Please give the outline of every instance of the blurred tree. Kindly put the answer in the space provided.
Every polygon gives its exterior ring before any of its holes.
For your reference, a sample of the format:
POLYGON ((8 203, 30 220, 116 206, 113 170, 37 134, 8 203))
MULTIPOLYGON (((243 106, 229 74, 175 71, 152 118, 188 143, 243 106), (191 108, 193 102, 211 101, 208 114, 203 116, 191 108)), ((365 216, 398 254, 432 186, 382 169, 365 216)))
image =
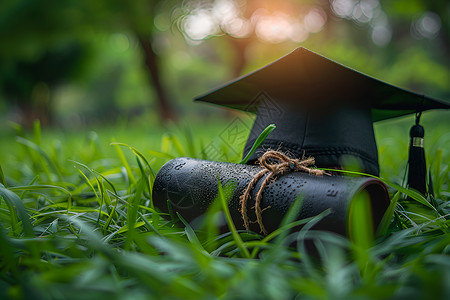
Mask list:
POLYGON ((51 105, 52 95, 51 91, 54 86, 77 75, 82 68, 83 58, 87 56, 87 49, 80 39, 71 38, 70 35, 75 35, 73 28, 75 17, 70 7, 66 7, 56 0, 51 6, 60 13, 55 14, 39 1, 1 1, 0 8, 0 89, 4 97, 18 107, 22 113, 22 117, 24 125, 30 125, 36 117, 44 124, 51 122, 51 105))
MULTIPOLYGON (((95 38, 100 34, 122 32, 135 36, 139 43, 143 58, 143 65, 148 71, 150 83, 154 88, 157 95, 159 115, 163 121, 175 118, 175 114, 170 102, 167 89, 162 82, 160 74, 159 55, 154 51, 153 40, 155 29, 154 20, 163 1, 139 0, 128 2, 117 0, 106 1, 72 0, 67 1, 49 0, 5 0, 0 3, 0 91, 8 101, 18 105, 22 111, 25 123, 32 122, 32 118, 40 118, 43 124, 51 122, 51 101, 52 89, 59 83, 79 78, 85 74, 96 55, 103 55, 94 51, 95 38)), ((163 9, 170 9, 180 1, 165 1, 163 9)))
POLYGON ((161 11, 163 9, 169 12, 175 8, 181 1, 177 0, 138 0, 126 2, 119 0, 112 0, 110 1, 102 1, 101 7, 95 7, 93 11, 102 10, 103 14, 98 19, 95 14, 91 14, 95 19, 96 24, 106 30, 113 30, 128 32, 136 37, 139 43, 144 59, 144 64, 148 70, 150 82, 153 86, 157 95, 158 103, 159 115, 163 121, 172 120, 176 118, 167 90, 162 81, 159 55, 155 50, 153 45, 154 39, 154 35, 157 30, 155 27, 155 19, 161 11))
POLYGON ((9 60, 4 60, 0 65, 0 78, 2 92, 6 98, 15 103, 22 113, 22 122, 26 127, 30 127, 34 119, 39 119, 44 126, 52 122, 52 107, 51 103, 52 99, 51 91, 54 86, 72 77, 77 69, 84 55, 82 46, 78 43, 71 42, 42 52, 37 59, 9 60))

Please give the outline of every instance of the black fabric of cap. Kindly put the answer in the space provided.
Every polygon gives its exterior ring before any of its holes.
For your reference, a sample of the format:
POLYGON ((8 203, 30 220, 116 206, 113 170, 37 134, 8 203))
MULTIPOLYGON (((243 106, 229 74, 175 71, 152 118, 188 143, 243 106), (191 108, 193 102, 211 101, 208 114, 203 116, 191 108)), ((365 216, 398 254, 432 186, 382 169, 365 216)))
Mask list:
MULTIPOLYGON (((272 114, 258 113, 243 152, 247 154, 263 129, 273 123, 278 127, 265 139, 263 143, 252 155, 249 161, 250 165, 267 150, 278 150, 297 158, 313 156, 317 166, 329 168, 342 168, 360 171, 375 175, 379 173, 377 148, 371 119, 370 110, 359 108, 341 108, 332 113, 328 112, 324 114, 302 113, 288 109, 272 110, 272 114), (357 168, 350 168, 351 164, 357 168)), ((258 111, 267 109, 267 104, 258 111)))

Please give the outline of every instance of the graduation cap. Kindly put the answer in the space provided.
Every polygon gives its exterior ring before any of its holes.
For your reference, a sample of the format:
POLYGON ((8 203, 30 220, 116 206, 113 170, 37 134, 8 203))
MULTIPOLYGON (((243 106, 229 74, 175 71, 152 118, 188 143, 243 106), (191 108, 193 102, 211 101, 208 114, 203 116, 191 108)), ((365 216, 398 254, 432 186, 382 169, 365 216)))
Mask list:
POLYGON ((314 156, 317 167, 342 168, 347 169, 348 165, 358 163, 360 171, 375 175, 379 174, 378 156, 372 123, 383 120, 414 113, 416 114, 416 125, 412 127, 409 164, 409 186, 426 195, 425 179, 426 173, 425 159, 423 152, 423 128, 418 124, 421 112, 430 109, 450 109, 449 103, 396 87, 356 71, 304 48, 297 48, 292 52, 264 67, 230 82, 195 99, 257 114, 254 124, 244 149, 244 154, 248 152, 263 129, 270 124, 276 124, 277 129, 271 133, 250 158, 249 163, 253 162, 268 149, 277 150, 290 153, 297 157, 314 156))

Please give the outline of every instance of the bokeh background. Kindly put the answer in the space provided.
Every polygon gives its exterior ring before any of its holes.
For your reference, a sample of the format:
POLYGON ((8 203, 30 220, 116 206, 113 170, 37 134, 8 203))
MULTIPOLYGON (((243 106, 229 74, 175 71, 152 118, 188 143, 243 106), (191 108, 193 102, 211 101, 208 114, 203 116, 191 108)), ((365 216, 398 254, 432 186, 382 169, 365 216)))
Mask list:
MULTIPOLYGON (((319 0, 315 1, 297 0, 164 0, 102 1, 80 0, 2 0, 0 4, 0 124, 1 164, 8 160, 7 154, 13 147, 9 142, 12 135, 31 129, 36 118, 49 135, 56 133, 67 135, 81 133, 85 141, 95 141, 97 136, 120 136, 133 145, 148 147, 148 141, 154 139, 160 141, 160 136, 167 126, 192 126, 194 138, 206 130, 213 135, 219 133, 234 113, 210 105, 192 102, 193 98, 222 83, 260 67, 301 46, 309 49, 383 81, 441 99, 450 100, 450 2, 446 0, 319 0), (145 131, 145 136, 133 136, 132 131, 145 131)), ((429 122, 450 124, 447 115, 440 113, 428 118, 429 122)))

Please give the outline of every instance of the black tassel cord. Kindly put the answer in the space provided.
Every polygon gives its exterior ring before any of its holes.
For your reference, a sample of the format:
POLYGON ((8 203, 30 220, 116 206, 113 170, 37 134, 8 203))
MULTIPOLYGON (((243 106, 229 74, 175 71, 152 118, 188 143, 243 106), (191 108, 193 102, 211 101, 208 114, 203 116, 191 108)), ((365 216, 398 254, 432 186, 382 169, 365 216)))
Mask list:
POLYGON ((419 123, 421 115, 421 112, 416 114, 416 124, 411 128, 410 133, 410 145, 409 149, 408 170, 408 186, 413 189, 421 193, 422 195, 427 196, 426 175, 426 165, 424 149, 424 129, 419 123))

